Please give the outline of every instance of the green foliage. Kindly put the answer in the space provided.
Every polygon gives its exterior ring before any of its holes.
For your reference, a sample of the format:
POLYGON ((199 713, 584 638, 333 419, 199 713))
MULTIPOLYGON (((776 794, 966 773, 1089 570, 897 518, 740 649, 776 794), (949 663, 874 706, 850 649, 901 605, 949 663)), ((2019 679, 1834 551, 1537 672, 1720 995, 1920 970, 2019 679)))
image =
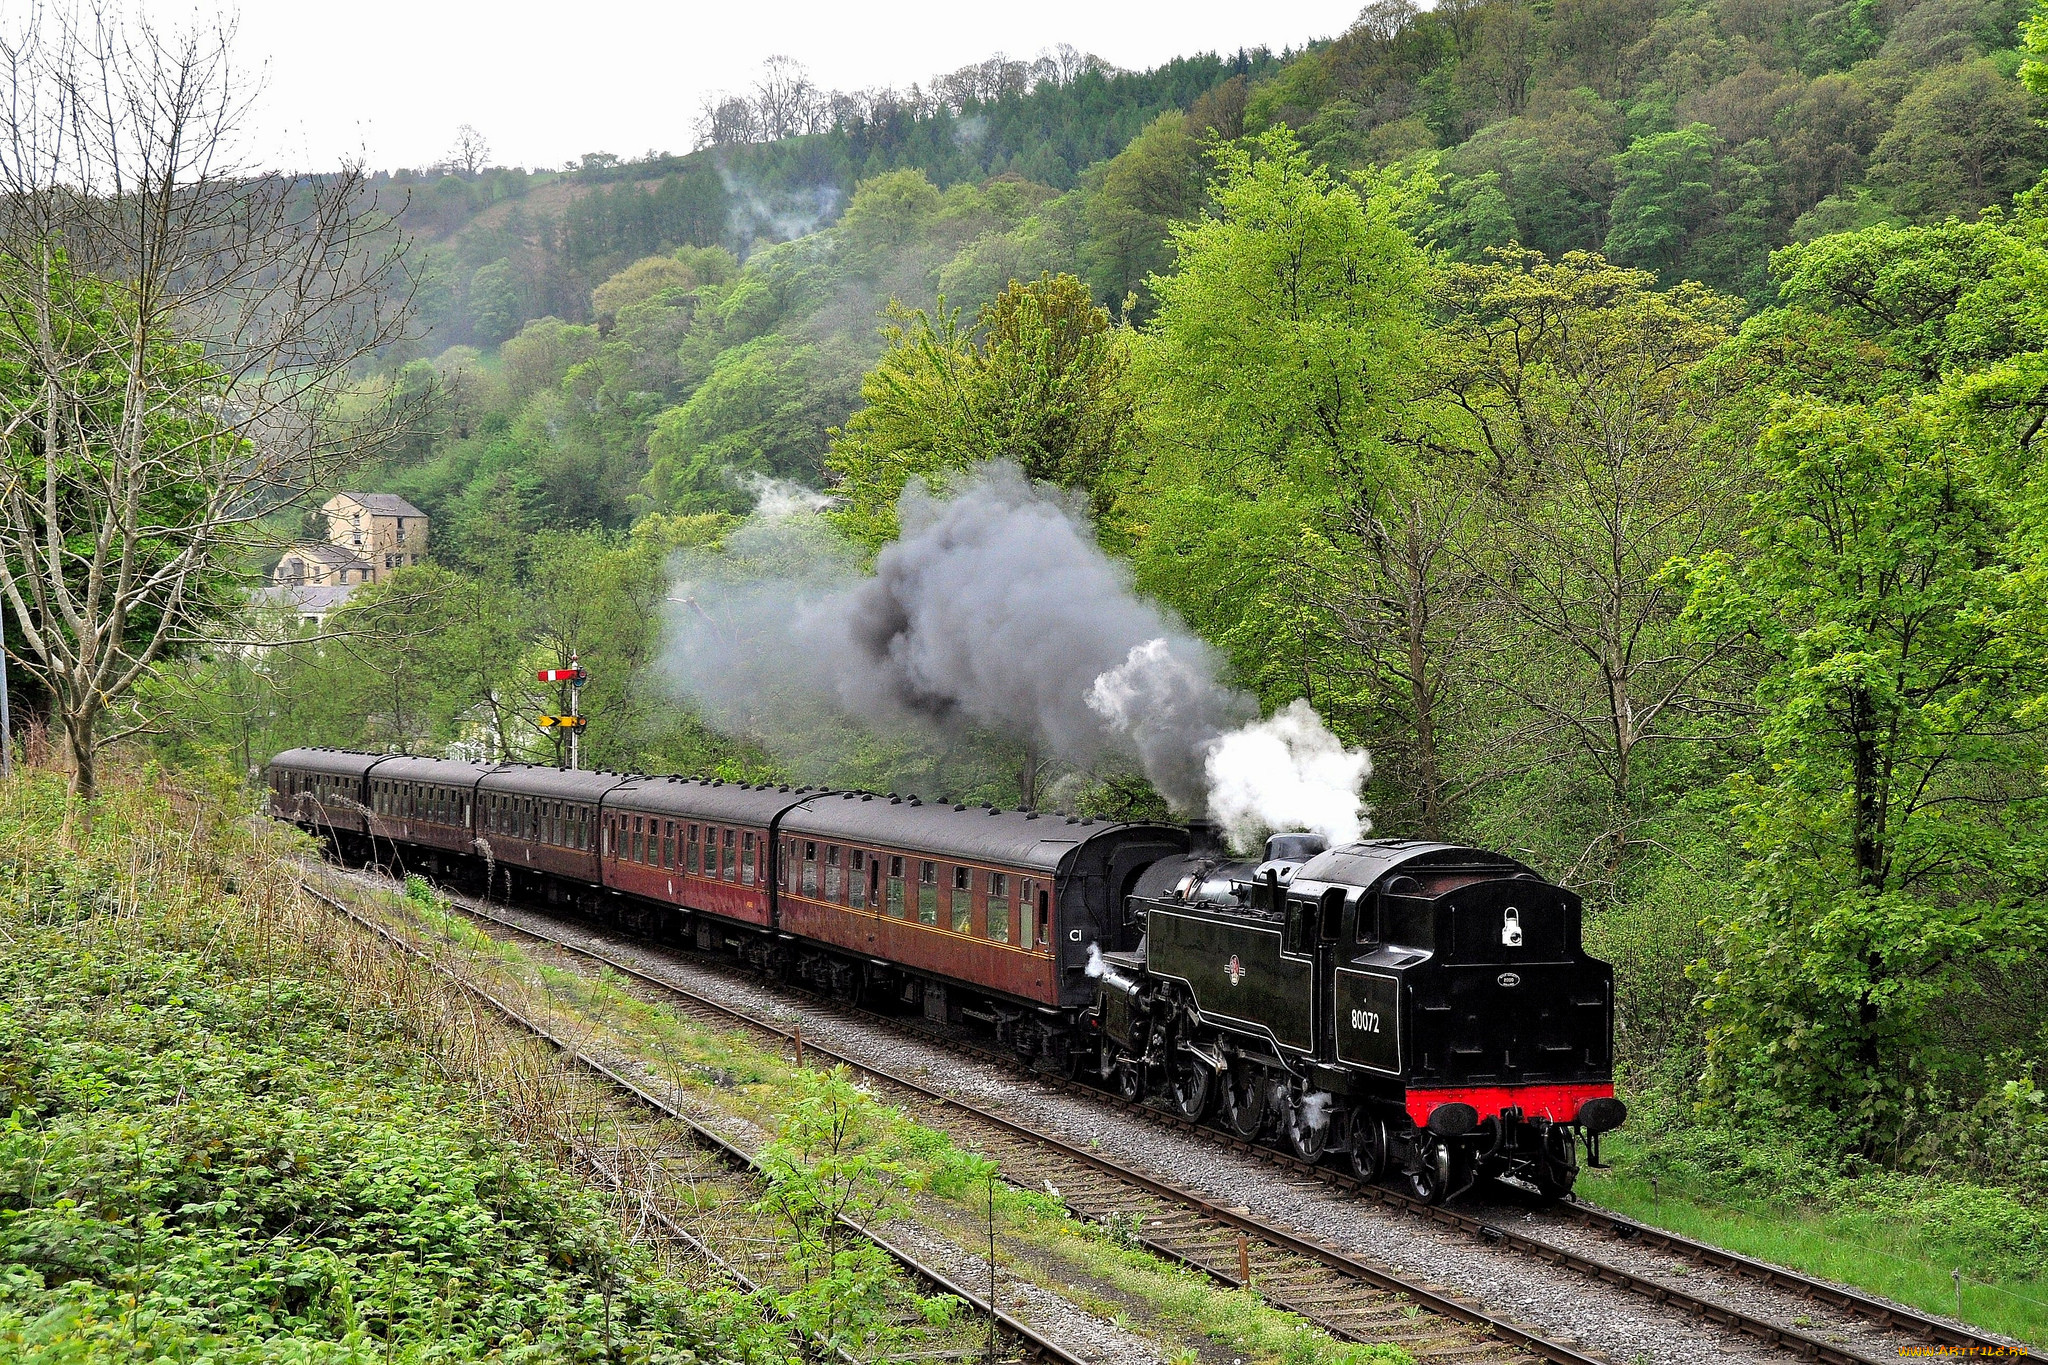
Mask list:
POLYGON ((2048 916, 2031 899, 2029 873, 2048 853, 2035 839, 2048 801, 2038 782, 2047 754, 2023 712, 2048 683, 2030 626, 2016 618, 2008 517, 1995 488, 1936 407, 1892 399, 1866 408, 1808 400, 1788 407, 1757 446, 1767 484, 1757 497, 1752 556, 1738 572, 1725 558, 1699 568, 1691 616, 1712 632, 1734 623, 1752 634, 1770 661, 1758 694, 1766 773, 1739 781, 1734 800, 1751 860, 1752 895, 1717 925, 1719 960, 1708 1001, 1722 1067, 1758 1070, 1773 1094, 1830 1112, 1870 1151, 1894 1148, 1906 1134, 1925 1077, 1966 1063, 1939 1050, 1941 1022, 1986 984, 1986 973, 2017 965, 2048 942, 2048 916))
MULTIPOLYGON (((904 1181, 910 1169, 882 1151, 888 1130, 899 1117, 885 1111, 855 1086, 844 1066, 826 1072, 800 1070, 790 1079, 791 1101, 775 1138, 758 1153, 757 1162, 768 1182, 757 1209, 772 1216, 787 1230, 782 1253, 801 1278, 801 1288, 779 1296, 778 1307, 811 1338, 866 1356, 911 1340, 913 1330, 895 1310, 896 1267, 892 1258, 859 1231, 863 1226, 888 1220, 904 1212, 904 1181)), ((945 1321, 954 1301, 944 1298, 919 1302, 925 1321, 945 1321)))
POLYGON ((1395 219, 1403 192, 1384 178, 1342 184, 1311 162, 1291 134, 1281 131, 1221 152, 1212 209, 1199 223, 1175 227, 1176 270, 1151 282, 1160 305, 1134 361, 1135 383, 1148 400, 1141 414, 1144 467, 1120 521, 1134 543, 1139 580, 1212 639, 1230 641, 1236 664, 1271 705, 1300 694, 1299 660, 1319 653, 1317 627, 1282 602, 1290 595, 1273 566, 1291 556, 1302 523, 1392 480, 1398 465, 1386 441, 1420 358, 1422 257, 1395 219))
POLYGON ((945 475, 988 460, 1012 460, 1030 477, 1081 491, 1101 504, 1134 439, 1135 401, 1128 380, 1130 338, 1071 276, 1043 275, 1031 282, 1014 281, 981 310, 972 333, 958 331, 958 311, 898 313, 890 332, 891 346, 862 384, 863 406, 834 439, 830 464, 845 503, 834 520, 858 542, 873 547, 893 537, 896 500, 911 478, 942 486, 945 475))
POLYGON ((282 951, 248 906, 172 871, 172 859, 138 900, 121 869, 144 824, 199 830, 207 822, 153 795, 110 811, 97 853, 49 858, 56 810, 44 791, 9 790, 0 833, 7 846, 9 951, 0 961, 0 1178, 0 1355, 38 1365, 127 1359, 360 1362, 482 1358, 504 1353, 548 1361, 692 1362, 771 1348, 768 1335, 720 1325, 733 1309, 726 1296, 681 1285, 621 1239, 601 1199, 557 1173, 439 1073, 390 1017, 355 1008, 334 973, 282 951))

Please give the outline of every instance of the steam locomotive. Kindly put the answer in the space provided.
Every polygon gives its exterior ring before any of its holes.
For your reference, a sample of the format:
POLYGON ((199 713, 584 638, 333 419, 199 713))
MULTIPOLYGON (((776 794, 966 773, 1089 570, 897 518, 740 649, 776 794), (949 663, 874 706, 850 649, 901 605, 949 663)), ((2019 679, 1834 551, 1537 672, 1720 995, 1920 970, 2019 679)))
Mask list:
POLYGON ((1627 1116, 1612 1089, 1612 971, 1581 948, 1579 898, 1512 860, 1472 848, 1383 838, 1332 848, 1312 834, 1273 835, 1259 860, 1231 860, 1206 826, 1117 821, 866 793, 297 748, 268 766, 269 811, 319 835, 338 855, 534 900, 740 961, 870 1008, 980 1026, 1034 1065, 1098 1079, 1121 1094, 1316 1161, 1342 1156, 1361 1179, 1394 1181, 1428 1203, 1457 1196, 1484 1176, 1512 1176, 1554 1199, 1571 1191, 1579 1157, 1627 1116))

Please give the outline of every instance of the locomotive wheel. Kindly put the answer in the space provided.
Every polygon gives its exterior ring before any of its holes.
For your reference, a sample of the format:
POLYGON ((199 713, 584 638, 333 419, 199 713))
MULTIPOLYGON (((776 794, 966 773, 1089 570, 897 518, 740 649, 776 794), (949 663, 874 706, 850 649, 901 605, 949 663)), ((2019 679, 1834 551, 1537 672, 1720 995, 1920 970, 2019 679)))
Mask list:
POLYGON ((1351 1169, 1356 1177, 1364 1183, 1375 1183, 1385 1177, 1388 1161, 1388 1144, 1384 1121, 1360 1110, 1353 1119, 1350 1158, 1351 1169))
POLYGON ((1175 1053, 1171 1068, 1171 1097, 1174 1111, 1182 1117, 1198 1123, 1204 1118, 1219 1088, 1214 1083, 1214 1071, 1206 1062, 1184 1049, 1175 1053))
POLYGON ((1330 1108, 1327 1099, 1319 1103, 1305 1096, 1290 1107, 1285 1124, 1288 1147, 1298 1158, 1310 1163, 1319 1162, 1327 1150, 1332 1126, 1330 1108))
POLYGON ((1128 1101, 1141 1100, 1144 1088, 1142 1066, 1136 1058, 1126 1058, 1116 1068, 1115 1084, 1118 1095, 1128 1101))
POLYGON ((1404 1170, 1402 1184, 1409 1195, 1419 1202, 1430 1205, 1441 1204, 1449 1191, 1449 1154, 1439 1143, 1431 1142, 1421 1153, 1416 1169, 1404 1170))
POLYGON ((1241 1062, 1232 1062, 1223 1078, 1219 1119, 1224 1129, 1234 1136, 1247 1141, 1255 1140, 1263 1126, 1265 1115, 1265 1080, 1258 1070, 1241 1062))

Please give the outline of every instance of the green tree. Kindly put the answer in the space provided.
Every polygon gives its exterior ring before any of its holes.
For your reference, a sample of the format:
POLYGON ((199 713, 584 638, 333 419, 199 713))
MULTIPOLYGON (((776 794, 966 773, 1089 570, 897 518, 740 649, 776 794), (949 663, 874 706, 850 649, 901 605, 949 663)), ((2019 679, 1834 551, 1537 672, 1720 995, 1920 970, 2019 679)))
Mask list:
POLYGON ((2021 35, 2025 55, 2019 74, 2021 82, 2037 96, 2048 100, 2048 0, 2035 0, 2033 12, 2022 26, 2021 35))
POLYGON ((514 269, 509 259, 500 259, 480 267, 471 277, 467 298, 468 310, 477 334, 486 345, 494 345, 513 335, 526 317, 523 295, 514 269))
POLYGON ((1170 226, 1193 217, 1200 208, 1204 180, 1201 142, 1189 131, 1185 115, 1172 112, 1161 115, 1103 167, 1087 198, 1089 235, 1087 251, 1091 282, 1098 295, 1120 305, 1128 296, 1138 295, 1141 306, 1147 303, 1147 278, 1165 267, 1171 257, 1170 226))
POLYGON ((1899 105, 1891 128, 1878 143, 1870 164, 1870 180, 1888 189, 1894 207, 1908 218, 1925 220, 1963 214, 2004 201, 2034 182, 2048 156, 2048 137, 2026 90, 2004 75, 1993 61, 1979 58, 1927 73, 1899 105))
POLYGON ((855 367, 820 347, 773 334, 720 353, 711 373, 686 402, 659 415, 647 440, 653 463, 642 485, 659 508, 680 511, 741 510, 752 501, 742 480, 750 474, 817 482, 828 446, 828 431, 849 409, 855 367))
POLYGON ((2019 962, 2048 944, 2048 913, 2038 895, 2047 802, 2039 699, 2048 683, 2048 656, 2017 606, 2011 503, 1938 398, 1847 404, 1792 400, 1757 445, 1764 485, 1756 497, 1747 562, 1713 555, 1691 567, 1688 619, 1710 638, 1744 630, 1769 661, 1758 696, 1764 762, 1735 781, 1735 810, 1748 856, 1749 892, 1716 918, 1716 962, 1707 986, 1715 1085, 1823 1114, 1868 1155, 1897 1159, 1928 1077, 1966 1061, 1943 1053, 1944 1025, 1985 985, 1987 972, 2019 962))
POLYGON ((830 465, 846 503, 837 520, 858 539, 875 546, 893 536, 895 501, 912 476, 939 483, 945 474, 985 460, 1013 460, 1032 478, 1086 492, 1101 508, 1135 435, 1135 405, 1128 377, 1130 338, 1074 277, 1046 275, 1029 282, 1013 282, 981 310, 971 334, 958 332, 957 312, 899 317, 888 353, 863 383, 864 404, 835 438, 830 465))
POLYGON ((1241 671, 1276 705, 1322 686, 1303 661, 1328 658, 1331 633, 1275 573, 1297 553, 1302 531, 1371 498, 1394 480, 1402 462, 1387 441, 1415 376, 1422 319, 1423 256, 1398 221, 1404 192, 1379 173, 1338 182, 1283 129, 1222 150, 1210 209, 1199 222, 1175 227, 1176 272, 1151 280, 1160 305, 1134 361, 1145 467, 1119 513, 1116 533, 1133 541, 1140 583, 1177 607, 1210 639, 1227 642, 1241 671))
POLYGON ((1485 497, 1476 514, 1486 533, 1466 552, 1498 632, 1485 679, 1499 701, 1501 747, 1535 746, 1529 759, 1545 770, 1591 772, 1580 846, 1557 850, 1587 880, 1619 878, 1649 806, 1644 773, 1651 753, 1674 747, 1701 730, 1702 718, 1723 712, 1716 663, 1729 649, 1725 639, 1682 642, 1673 631, 1684 595, 1659 577, 1667 560, 1723 545, 1739 523, 1741 474, 1702 442, 1715 397, 1690 383, 1695 364, 1726 338, 1739 305, 1694 283, 1659 292, 1652 277, 1578 252, 1553 263, 1530 251, 1509 248, 1484 265, 1451 267, 1438 290, 1444 328, 1436 339, 1426 394, 1444 414, 1438 441, 1466 452, 1485 497))

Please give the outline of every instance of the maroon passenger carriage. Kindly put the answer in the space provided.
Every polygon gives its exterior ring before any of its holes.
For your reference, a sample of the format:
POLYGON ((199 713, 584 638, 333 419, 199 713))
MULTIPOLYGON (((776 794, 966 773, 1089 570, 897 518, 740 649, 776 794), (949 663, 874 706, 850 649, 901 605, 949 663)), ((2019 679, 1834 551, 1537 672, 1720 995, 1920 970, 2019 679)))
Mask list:
POLYGON ((765 972, 793 976, 873 1007, 921 1010, 933 1019, 979 1019, 1021 1053, 1066 1063, 1076 1020, 1095 1003, 1096 988, 1086 971, 1090 944, 1114 942, 1122 931, 1123 901, 1146 866, 1186 849, 1185 830, 868 794, 687 779, 304 749, 279 754, 270 764, 271 812, 323 836, 344 857, 546 900, 629 924, 641 932, 736 956, 765 972))

